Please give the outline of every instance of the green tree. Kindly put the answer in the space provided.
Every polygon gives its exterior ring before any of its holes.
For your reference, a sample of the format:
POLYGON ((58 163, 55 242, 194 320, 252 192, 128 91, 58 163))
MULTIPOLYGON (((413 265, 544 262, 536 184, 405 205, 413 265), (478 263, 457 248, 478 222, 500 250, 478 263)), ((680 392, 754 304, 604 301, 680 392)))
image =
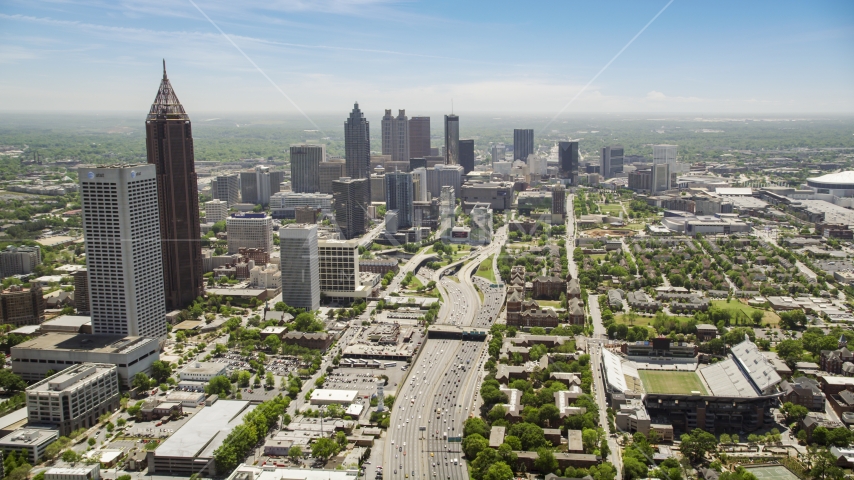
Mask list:
POLYGON ((11 372, 11 369, 2 369, 0 372, 0 387, 9 392, 21 391, 26 389, 27 385, 25 381, 21 379, 21 377, 11 372))
POLYGON ((804 418, 807 414, 809 412, 807 408, 801 405, 797 405, 790 402, 785 402, 780 410, 785 414, 787 423, 792 423, 797 422, 804 418))
POLYGON ((135 374, 132 380, 132 386, 140 390, 146 390, 150 388, 151 380, 148 375, 143 372, 138 372, 140 373, 135 374))
POLYGON ((320 438, 313 443, 311 447, 312 455, 325 461, 332 456, 336 455, 340 450, 339 444, 334 440, 327 438, 320 438))
POLYGON ((168 362, 158 360, 153 362, 151 366, 152 373, 152 377, 156 382, 161 383, 165 382, 168 377, 172 375, 172 368, 170 363, 168 362))
POLYGON ((734 472, 724 472, 719 476, 719 480, 757 480, 757 477, 748 471, 742 466, 737 466, 734 472))
POLYGON ((217 395, 221 397, 226 397, 231 393, 232 385, 231 381, 225 375, 218 375, 211 378, 206 387, 205 390, 208 395, 217 395))
POLYGON ((514 477, 512 469, 504 462, 498 462, 491 465, 483 475, 483 480, 512 480, 514 477))
POLYGON ((291 459, 296 460, 302 457, 303 453, 301 448, 298 446, 292 446, 288 451, 288 455, 291 459))
POLYGON ((633 457, 623 457, 623 475, 626 480, 631 480, 644 478, 648 478, 648 468, 646 464, 633 457))
POLYGON ((475 417, 465 420, 463 434, 465 437, 469 436, 473 434, 478 434, 485 438, 489 437, 490 433, 490 428, 488 424, 482 419, 478 417, 475 417))
POLYGON ((558 463, 552 451, 546 448, 541 448, 537 450, 538 457, 534 462, 535 468, 540 472, 545 474, 550 473, 554 473, 558 467, 558 463))
POLYGON ((276 335, 270 335, 264 339, 264 345, 269 349, 274 352, 278 351, 282 343, 280 338, 276 335))
POLYGON ((707 453, 715 451, 717 446, 717 438, 712 434, 700 429, 694 429, 688 434, 683 434, 681 438, 681 442, 680 449, 681 453, 693 463, 697 463, 703 459, 707 453))
POLYGON ((63 452, 61 456, 62 461, 67 463, 74 464, 78 462, 80 458, 79 454, 72 450, 68 449, 63 452))
POLYGON ((462 442, 462 448, 467 457, 471 459, 477 457, 477 454, 489 447, 489 443, 487 439, 478 433, 474 433, 465 437, 462 442))

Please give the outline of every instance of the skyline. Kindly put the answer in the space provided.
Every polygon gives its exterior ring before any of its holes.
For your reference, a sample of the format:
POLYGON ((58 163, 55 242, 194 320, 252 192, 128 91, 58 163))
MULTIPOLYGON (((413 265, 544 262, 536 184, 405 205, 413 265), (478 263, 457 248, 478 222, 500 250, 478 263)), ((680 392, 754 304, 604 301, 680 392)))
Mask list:
POLYGON ((459 115, 496 112, 555 115, 578 94, 578 98, 558 118, 590 113, 689 114, 847 114, 854 106, 854 95, 845 81, 854 71, 854 5, 838 2, 698 5, 682 1, 609 4, 501 5, 404 2, 377 0, 311 2, 287 1, 270 6, 250 2, 238 9, 217 1, 154 5, 133 0, 114 5, 94 0, 79 2, 12 3, 0 7, 0 64, 7 65, 0 74, 0 102, 5 110, 73 112, 138 110, 152 101, 152 85, 159 77, 162 57, 185 106, 195 112, 256 112, 285 114, 346 112, 356 100, 370 112, 406 108, 409 115, 453 109, 459 115))

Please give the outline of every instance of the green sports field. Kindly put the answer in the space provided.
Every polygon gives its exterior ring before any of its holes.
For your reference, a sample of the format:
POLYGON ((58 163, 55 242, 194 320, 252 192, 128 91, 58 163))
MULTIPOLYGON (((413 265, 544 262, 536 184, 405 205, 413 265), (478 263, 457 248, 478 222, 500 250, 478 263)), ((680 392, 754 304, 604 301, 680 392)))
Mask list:
POLYGON ((659 370, 638 370, 639 376, 647 393, 676 394, 681 394, 690 395, 692 391, 698 391, 705 395, 709 395, 697 374, 693 372, 667 371, 659 370))
POLYGON ((755 467, 746 469, 753 474, 760 480, 798 480, 797 476, 783 466, 772 466, 770 467, 755 467))

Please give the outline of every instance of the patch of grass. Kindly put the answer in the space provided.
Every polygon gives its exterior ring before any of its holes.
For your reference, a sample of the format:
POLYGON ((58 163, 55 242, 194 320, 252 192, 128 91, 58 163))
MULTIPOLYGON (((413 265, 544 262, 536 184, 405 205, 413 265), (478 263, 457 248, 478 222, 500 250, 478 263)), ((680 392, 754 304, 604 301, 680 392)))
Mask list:
POLYGON ((490 255, 489 257, 482 261, 477 270, 476 275, 490 281, 494 283, 495 281, 495 276, 493 268, 493 259, 494 255, 490 255))
MULTIPOLYGON (((734 318, 738 312, 743 312, 750 321, 751 326, 752 324, 752 315, 754 311, 759 311, 763 312, 762 323, 774 326, 778 325, 780 321, 780 317, 774 312, 754 308, 742 302, 737 299, 733 299, 729 304, 726 300, 712 300, 711 305, 718 308, 730 311, 734 318)), ((744 321, 744 316, 739 313, 738 316, 740 320, 744 321)))
POLYGON ((620 204, 600 204, 599 206, 601 213, 613 216, 617 216, 623 211, 620 204))
POLYGON ((646 225, 645 224, 635 223, 630 223, 625 226, 625 228, 636 231, 642 231, 644 230, 646 225))
POLYGON ((639 376, 647 393, 678 394, 689 394, 693 391, 699 391, 704 395, 709 395, 698 376, 695 372, 664 371, 648 370, 638 370, 639 376))
POLYGON ((550 300, 536 300, 538 304, 542 307, 546 307, 563 308, 561 307, 561 303, 560 301, 550 300))

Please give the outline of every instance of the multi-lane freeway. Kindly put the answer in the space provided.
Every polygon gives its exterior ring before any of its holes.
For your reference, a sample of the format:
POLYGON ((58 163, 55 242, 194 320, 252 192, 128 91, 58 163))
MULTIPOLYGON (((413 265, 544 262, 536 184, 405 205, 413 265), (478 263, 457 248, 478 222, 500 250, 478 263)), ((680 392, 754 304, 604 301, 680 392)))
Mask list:
MULTIPOLYGON (((397 394, 386 439, 383 459, 385 480, 432 479, 463 480, 469 478, 460 443, 449 441, 462 436, 463 422, 472 414, 486 356, 485 342, 428 338, 397 394)), ((506 238, 506 229, 501 229, 496 234, 492 243, 473 255, 468 263, 446 267, 432 273, 445 302, 436 323, 457 325, 463 327, 488 327, 498 315, 503 301, 503 289, 492 287, 484 293, 484 306, 480 301, 471 276, 482 261, 498 251, 506 238), (452 279, 445 275, 457 269, 456 278, 452 279)))

